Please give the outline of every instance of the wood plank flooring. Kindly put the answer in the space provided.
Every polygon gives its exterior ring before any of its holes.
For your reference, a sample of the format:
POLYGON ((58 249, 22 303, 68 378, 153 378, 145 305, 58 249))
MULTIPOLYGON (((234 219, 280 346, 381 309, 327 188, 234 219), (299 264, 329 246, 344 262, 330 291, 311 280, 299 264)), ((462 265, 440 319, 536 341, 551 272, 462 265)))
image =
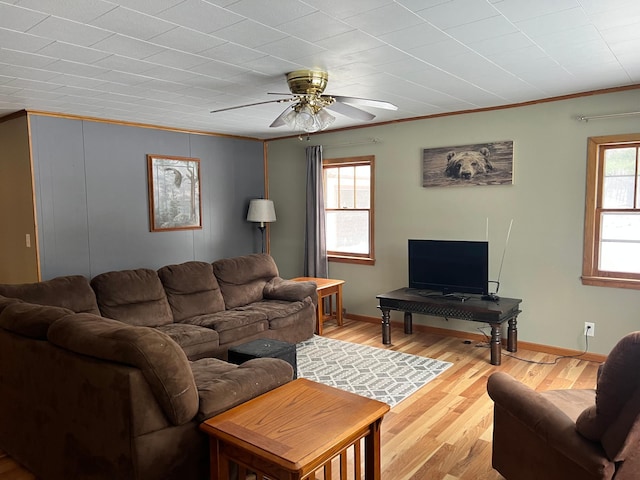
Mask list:
MULTIPOLYGON (((562 388, 593 388, 599 363, 576 359, 560 359, 554 364, 542 365, 529 362, 554 362, 554 355, 520 349, 515 355, 528 361, 519 360, 504 354, 501 367, 489 364, 489 350, 484 345, 478 346, 475 340, 466 345, 463 338, 449 337, 420 332, 409 335, 404 334, 401 328, 392 327, 393 345, 382 347, 380 335, 380 325, 346 319, 344 327, 337 327, 331 322, 325 324, 324 336, 453 362, 453 366, 393 409, 384 417, 381 434, 382 452, 382 479, 390 480, 502 480, 501 476, 491 468, 491 447, 493 404, 486 392, 486 382, 489 375, 496 371, 506 372, 533 388, 539 390, 562 388)), ((0 450, 0 480, 36 480, 33 476, 0 450)), ((337 469, 333 469, 337 479, 337 469)))
POLYGON ((514 354, 525 361, 508 356, 513 355, 503 350, 502 365, 494 366, 489 363, 489 350, 484 343, 465 344, 463 338, 448 337, 421 332, 410 335, 404 334, 401 327, 393 326, 391 347, 384 347, 381 343, 380 325, 347 320, 344 327, 338 328, 327 322, 324 333, 327 337, 415 354, 452 362, 453 366, 391 410, 384 418, 381 431, 382 457, 382 479, 387 480, 497 480, 504 478, 491 468, 491 452, 493 403, 486 392, 487 376, 496 371, 506 372, 533 388, 539 390, 567 388, 594 388, 599 363, 572 358, 559 359, 555 364, 556 356, 522 349, 514 354), (529 362, 552 363, 543 365, 529 362))

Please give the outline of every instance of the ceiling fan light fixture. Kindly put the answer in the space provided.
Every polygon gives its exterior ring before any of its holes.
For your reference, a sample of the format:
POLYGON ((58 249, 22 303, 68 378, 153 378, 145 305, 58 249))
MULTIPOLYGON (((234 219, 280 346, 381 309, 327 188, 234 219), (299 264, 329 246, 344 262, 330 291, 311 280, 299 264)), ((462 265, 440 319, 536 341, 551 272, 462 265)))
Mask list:
POLYGON ((295 124, 297 128, 306 132, 314 132, 318 130, 318 126, 315 120, 315 113, 310 105, 306 104, 301 106, 301 108, 297 110, 297 114, 295 118, 295 124))
POLYGON ((316 115, 316 119, 320 125, 320 130, 323 130, 327 128, 335 121, 335 117, 328 113, 325 109, 321 109, 316 115))
POLYGON ((312 133, 323 130, 330 126, 336 118, 327 112, 322 108, 317 108, 307 103, 297 105, 282 119, 291 129, 312 133))
POLYGON ((288 126, 291 128, 294 128, 296 123, 296 118, 297 114, 296 110, 292 108, 282 119, 286 124, 288 126))

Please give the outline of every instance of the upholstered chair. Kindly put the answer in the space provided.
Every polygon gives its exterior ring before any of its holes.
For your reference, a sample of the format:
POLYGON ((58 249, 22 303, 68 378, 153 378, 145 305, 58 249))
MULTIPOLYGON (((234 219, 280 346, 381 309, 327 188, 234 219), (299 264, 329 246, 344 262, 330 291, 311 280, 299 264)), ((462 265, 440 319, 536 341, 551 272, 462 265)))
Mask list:
POLYGON ((488 379, 487 390, 494 403, 494 418, 492 466, 508 480, 558 480, 607 479, 624 480, 640 478, 640 332, 634 332, 622 338, 613 349, 600 369, 596 389, 569 389, 537 392, 505 373, 496 372, 488 379))

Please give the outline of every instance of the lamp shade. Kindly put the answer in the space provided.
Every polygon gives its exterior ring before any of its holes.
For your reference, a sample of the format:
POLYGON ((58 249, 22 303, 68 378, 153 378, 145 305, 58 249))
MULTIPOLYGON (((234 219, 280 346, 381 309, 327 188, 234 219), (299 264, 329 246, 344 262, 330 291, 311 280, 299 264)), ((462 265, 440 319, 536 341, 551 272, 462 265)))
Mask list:
POLYGON ((276 222, 276 215, 273 201, 268 199, 251 199, 249 207, 246 221, 259 222, 263 227, 265 222, 276 222))

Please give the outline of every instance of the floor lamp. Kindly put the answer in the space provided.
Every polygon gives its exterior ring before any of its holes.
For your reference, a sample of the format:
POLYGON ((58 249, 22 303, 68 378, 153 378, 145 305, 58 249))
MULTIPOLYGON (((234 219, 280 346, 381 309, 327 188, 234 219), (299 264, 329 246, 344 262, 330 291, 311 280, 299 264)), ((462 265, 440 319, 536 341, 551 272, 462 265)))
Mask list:
POLYGON ((276 216, 273 201, 268 199, 252 199, 250 202, 247 217, 247 221, 259 223, 258 229, 260 229, 262 241, 262 253, 265 253, 265 236, 264 231, 266 226, 265 223, 274 222, 276 221, 276 216))

